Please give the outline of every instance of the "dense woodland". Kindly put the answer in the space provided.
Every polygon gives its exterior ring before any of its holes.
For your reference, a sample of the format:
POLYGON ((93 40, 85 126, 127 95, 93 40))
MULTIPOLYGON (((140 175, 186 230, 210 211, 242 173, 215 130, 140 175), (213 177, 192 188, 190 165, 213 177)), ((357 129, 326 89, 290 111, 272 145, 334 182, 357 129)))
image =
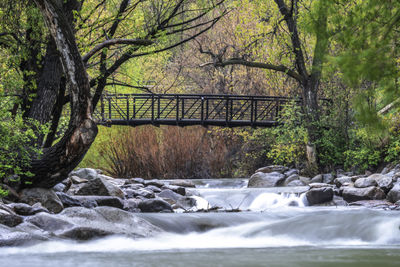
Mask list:
POLYGON ((398 161, 400 156, 400 119, 398 115, 400 47, 400 2, 395 0, 382 1, 377 0, 192 0, 0 0, 0 180, 4 188, 34 186, 51 187, 61 181, 77 166, 100 168, 112 175, 122 177, 167 178, 225 177, 246 176, 260 166, 271 163, 297 167, 310 174, 320 171, 328 172, 339 168, 360 172, 398 161), (274 128, 240 128, 234 129, 190 127, 98 127, 92 116, 102 93, 141 93, 191 93, 268 95, 287 96, 301 99, 301 108, 290 104, 281 112, 281 126, 274 128), (329 98, 332 103, 326 107, 320 104, 319 98, 329 98))

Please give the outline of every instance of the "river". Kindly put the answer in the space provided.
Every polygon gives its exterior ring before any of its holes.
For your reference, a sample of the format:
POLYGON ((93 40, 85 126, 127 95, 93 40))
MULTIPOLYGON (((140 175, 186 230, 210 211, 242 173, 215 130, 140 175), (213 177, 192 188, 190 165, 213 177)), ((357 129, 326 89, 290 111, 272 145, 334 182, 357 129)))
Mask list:
POLYGON ((114 236, 87 242, 54 241, 46 242, 27 247, 16 247, 0 248, 1 261, 0 266, 80 266, 244 266, 400 266, 400 213, 396 211, 373 210, 364 208, 342 207, 308 207, 301 193, 303 188, 257 189, 246 189, 246 179, 234 180, 196 180, 197 188, 191 190, 198 200, 199 208, 216 205, 227 210, 241 209, 245 212, 223 212, 158 214, 144 213, 138 215, 165 231, 154 237, 142 239, 132 239, 121 236, 114 236))

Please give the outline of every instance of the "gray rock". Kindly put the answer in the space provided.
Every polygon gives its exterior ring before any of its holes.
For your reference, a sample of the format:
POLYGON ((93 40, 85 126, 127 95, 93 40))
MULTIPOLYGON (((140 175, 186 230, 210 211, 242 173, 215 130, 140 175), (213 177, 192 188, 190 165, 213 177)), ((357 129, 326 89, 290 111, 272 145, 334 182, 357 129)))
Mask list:
POLYGON ((172 180, 169 184, 169 185, 180 186, 178 187, 194 188, 196 187, 194 183, 192 181, 188 180, 185 180, 180 179, 176 180, 172 180))
POLYGON ((301 181, 299 180, 295 180, 290 182, 286 185, 289 187, 302 186, 306 185, 301 181))
POLYGON ((257 169, 255 173, 259 172, 264 173, 268 173, 277 172, 282 174, 283 173, 287 171, 288 169, 287 167, 278 165, 272 165, 268 166, 257 169))
POLYGON ((400 200, 400 183, 396 183, 393 187, 389 192, 387 196, 387 200, 393 203, 394 203, 400 200))
POLYGON ((32 206, 25 203, 12 203, 6 206, 10 207, 16 214, 24 216, 28 216, 33 215, 40 212, 49 212, 46 208, 42 207, 40 203, 37 203, 32 206))
POLYGON ((124 205, 123 209, 129 212, 133 212, 135 213, 140 212, 140 208, 139 210, 138 205, 141 201, 142 200, 134 199, 128 199, 124 201, 124 205))
POLYGON ((172 190, 172 191, 181 195, 184 196, 186 195, 186 189, 184 187, 171 185, 165 185, 161 188, 162 190, 167 189, 172 190))
POLYGON ((145 187, 144 186, 143 184, 127 184, 125 185, 124 185, 120 188, 124 188, 134 190, 138 190, 145 187))
POLYGON ((64 207, 83 206, 84 206, 80 201, 73 197, 61 192, 56 192, 57 195, 61 201, 63 203, 64 207))
POLYGON ((309 185, 311 182, 311 178, 307 177, 300 176, 299 180, 302 181, 305 185, 309 185))
POLYGON ((68 238, 75 240, 90 240, 96 238, 107 236, 113 234, 113 232, 102 229, 95 228, 83 226, 77 226, 72 228, 65 231, 58 235, 59 237, 68 238))
POLYGON ((348 202, 352 202, 362 200, 369 200, 384 199, 386 196, 384 192, 384 191, 379 188, 372 186, 371 187, 361 188, 349 187, 345 187, 343 190, 342 195, 344 199, 348 202))
POLYGON ((385 191, 385 193, 389 192, 391 188, 392 188, 394 184, 393 179, 391 176, 379 174, 374 174, 368 177, 369 178, 374 179, 379 187, 383 190, 385 191))
POLYGON ((328 187, 332 187, 334 186, 329 184, 323 183, 310 183, 309 185, 311 189, 314 188, 323 188, 328 187))
POLYGON ((286 177, 287 176, 288 177, 294 174, 299 174, 299 170, 297 169, 291 169, 289 170, 284 173, 286 177))
POLYGON ((91 203, 95 202, 96 203, 95 207, 100 206, 105 206, 123 209, 124 205, 124 203, 122 199, 117 197, 111 196, 74 196, 73 198, 77 200, 82 203, 91 203))
POLYGON ((48 211, 54 213, 58 213, 62 211, 64 207, 61 201, 55 192, 50 189, 40 188, 26 188, 21 191, 20 196, 20 202, 27 203, 25 204, 33 205, 38 202, 42 204, 48 211))
POLYGON ((333 174, 329 173, 325 174, 323 174, 323 177, 322 182, 324 183, 331 184, 333 181, 335 179, 333 174))
POLYGON ((15 228, 10 228, 1 224, 0 225, 0 247, 10 247, 32 245, 38 243, 38 242, 46 240, 46 238, 42 236, 39 236, 28 233, 21 231, 15 230, 15 228))
POLYGON ((180 199, 179 199, 175 205, 174 204, 175 208, 181 208, 186 211, 191 209, 197 205, 197 200, 191 197, 185 197, 180 199))
MULTIPOLYGON (((163 198, 164 200, 166 199, 170 199, 175 202, 184 197, 181 195, 176 193, 169 189, 166 189, 162 191, 156 196, 163 198)), ((171 204, 170 202, 166 200, 168 202, 171 204)))
POLYGON ((56 185, 52 188, 54 190, 52 191, 58 192, 62 192, 66 189, 66 185, 62 184, 64 183, 60 183, 56 185))
POLYGON ((148 189, 144 188, 142 189, 136 190, 134 193, 136 198, 137 197, 139 196, 147 199, 152 198, 156 197, 155 196, 154 192, 148 189))
POLYGON ((322 203, 331 201, 333 199, 333 195, 334 195, 332 187, 323 187, 319 188, 313 188, 309 190, 306 194, 306 196, 307 200, 310 205, 320 204, 322 203))
POLYGON ((354 186, 357 188, 364 188, 374 186, 378 185, 377 184, 374 178, 368 177, 366 178, 360 178, 355 181, 354 186))
POLYGON ((171 205, 165 201, 160 199, 150 199, 148 200, 147 200, 140 202, 138 206, 139 208, 142 212, 171 212, 173 211, 171 205))
POLYGON ((70 178, 72 182, 72 183, 77 184, 84 183, 88 182, 88 179, 81 178, 77 176, 74 175, 70 177, 70 178))
POLYGON ((323 175, 321 174, 320 174, 316 175, 316 176, 312 178, 310 182, 313 183, 322 183, 323 181, 323 175))
POLYGON ((391 208, 389 207, 393 204, 384 200, 359 200, 361 201, 357 201, 350 203, 350 206, 361 206, 369 208, 373 208, 386 209, 391 208))
POLYGON ((292 175, 286 178, 284 182, 284 185, 287 186, 288 186, 288 184, 296 180, 299 180, 299 175, 297 174, 292 174, 292 175))
POLYGON ((76 193, 76 195, 90 195, 109 196, 113 196, 123 198, 124 194, 121 189, 107 181, 107 180, 101 177, 96 178, 91 180, 79 189, 76 193))
POLYGON ((153 179, 154 180, 145 180, 144 185, 147 186, 151 186, 149 185, 155 186, 160 188, 165 185, 164 184, 162 181, 153 179))
POLYGON ((128 199, 135 198, 136 194, 134 193, 137 191, 129 188, 127 189, 125 189, 123 190, 125 198, 128 199))
POLYGON ((145 182, 146 181, 142 178, 134 178, 127 180, 126 183, 133 184, 144 184, 145 182))
POLYGON ((75 176, 76 176, 83 179, 90 180, 96 179, 98 175, 99 174, 97 170, 89 168, 82 168, 75 171, 72 171, 69 175, 70 177, 75 176))
POLYGON ((147 189, 154 192, 154 193, 158 193, 162 191, 160 188, 153 185, 149 185, 144 188, 147 189))
POLYGON ((344 183, 351 183, 353 182, 352 178, 347 176, 342 176, 344 177, 341 177, 334 179, 334 183, 337 187, 341 187, 344 183))
POLYGON ((251 176, 248 183, 248 187, 250 188, 254 188, 273 187, 278 186, 282 184, 285 178, 285 175, 278 172, 265 173, 261 172, 257 172, 251 176))
POLYGON ((7 210, 2 207, 0 207, 0 224, 5 225, 9 227, 14 227, 18 225, 23 222, 23 218, 22 217, 17 215, 13 212, 8 211, 8 208, 7 210))

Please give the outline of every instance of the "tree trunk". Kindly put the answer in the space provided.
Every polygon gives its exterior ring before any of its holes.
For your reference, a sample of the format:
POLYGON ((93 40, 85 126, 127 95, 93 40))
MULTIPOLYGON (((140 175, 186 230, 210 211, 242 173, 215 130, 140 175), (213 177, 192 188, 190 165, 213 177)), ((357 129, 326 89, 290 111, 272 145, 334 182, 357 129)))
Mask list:
POLYGON ((69 84, 68 88, 70 96, 71 114, 70 122, 67 131, 59 142, 53 146, 44 150, 43 155, 39 158, 32 161, 30 170, 33 174, 33 177, 24 177, 22 186, 45 187, 50 188, 65 179, 70 171, 71 171, 79 164, 97 135, 97 126, 92 117, 92 108, 90 96, 90 88, 89 79, 76 43, 73 30, 63 10, 63 0, 35 0, 45 19, 48 28, 55 42, 61 57, 63 69, 69 84))

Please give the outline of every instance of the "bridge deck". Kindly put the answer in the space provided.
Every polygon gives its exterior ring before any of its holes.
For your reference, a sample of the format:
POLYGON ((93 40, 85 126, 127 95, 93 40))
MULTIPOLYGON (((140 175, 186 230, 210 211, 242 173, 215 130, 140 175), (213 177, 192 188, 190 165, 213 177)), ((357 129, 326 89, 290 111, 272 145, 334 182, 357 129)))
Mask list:
POLYGON ((279 113, 285 105, 295 102, 299 105, 300 101, 285 97, 257 96, 227 95, 200 95, 178 94, 134 94, 112 95, 108 94, 102 96, 101 101, 96 110, 95 114, 100 124, 107 125, 125 125, 136 126, 149 124, 158 125, 171 125, 188 126, 192 125, 237 127, 235 126, 271 127, 276 126, 279 113))

